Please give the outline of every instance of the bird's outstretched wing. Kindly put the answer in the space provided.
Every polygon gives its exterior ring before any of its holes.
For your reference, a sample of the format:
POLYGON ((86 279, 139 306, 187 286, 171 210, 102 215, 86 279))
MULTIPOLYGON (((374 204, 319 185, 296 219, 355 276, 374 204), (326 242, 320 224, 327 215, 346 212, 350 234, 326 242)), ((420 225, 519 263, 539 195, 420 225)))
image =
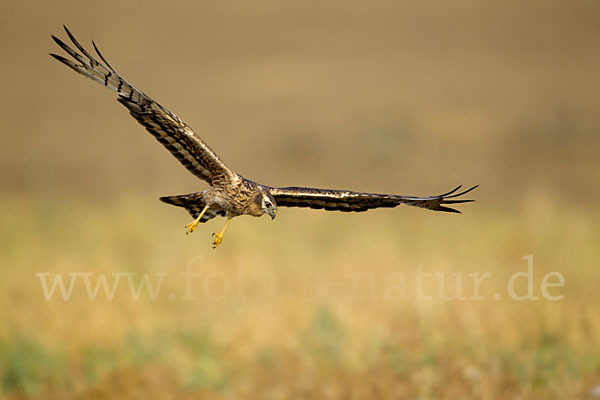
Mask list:
POLYGON ((78 42, 68 29, 64 27, 67 34, 73 44, 82 54, 77 52, 52 34, 54 41, 74 59, 74 61, 56 54, 49 54, 54 58, 81 74, 118 93, 118 101, 124 105, 135 119, 142 125, 193 174, 214 186, 222 186, 238 180, 238 175, 231 171, 207 145, 192 130, 176 116, 129 83, 117 73, 100 53, 95 43, 92 42, 94 49, 103 63, 99 62, 87 51, 78 42))
POLYGON ((349 191, 297 187, 269 188, 276 201, 278 206, 289 207, 306 207, 320 209, 350 212, 361 212, 380 207, 392 208, 402 204, 439 211, 459 213, 461 212, 445 205, 471 202, 475 200, 456 199, 479 187, 474 186, 464 191, 456 193, 462 187, 459 186, 450 192, 435 196, 425 197, 419 197, 383 194, 364 193, 349 191))

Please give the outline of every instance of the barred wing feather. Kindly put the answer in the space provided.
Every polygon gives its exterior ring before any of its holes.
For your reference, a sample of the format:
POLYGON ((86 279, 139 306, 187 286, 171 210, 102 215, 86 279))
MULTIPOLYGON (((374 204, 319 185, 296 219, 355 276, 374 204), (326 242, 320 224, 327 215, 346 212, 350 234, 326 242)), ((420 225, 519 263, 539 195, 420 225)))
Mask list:
POLYGON ((49 54, 54 58, 81 74, 118 93, 118 101, 126 107, 134 118, 142 125, 194 175, 206 181, 213 186, 223 186, 239 180, 239 176, 230 170, 226 166, 208 145, 194 133, 192 129, 183 122, 176 116, 129 83, 114 70, 102 55, 93 41, 93 47, 102 62, 97 61, 75 38, 65 26, 64 28, 73 45, 80 51, 78 52, 53 35, 53 40, 75 60, 68 59, 56 54, 49 54))
POLYGON ((332 211, 363 212, 372 209, 385 207, 392 208, 402 204, 438 211, 460 213, 460 211, 446 205, 472 202, 472 200, 457 198, 474 190, 477 186, 472 187, 464 191, 456 193, 462 187, 459 186, 450 192, 435 196, 421 197, 367 193, 337 190, 295 187, 275 188, 268 188, 279 206, 286 207, 307 207, 315 209, 323 209, 332 211))

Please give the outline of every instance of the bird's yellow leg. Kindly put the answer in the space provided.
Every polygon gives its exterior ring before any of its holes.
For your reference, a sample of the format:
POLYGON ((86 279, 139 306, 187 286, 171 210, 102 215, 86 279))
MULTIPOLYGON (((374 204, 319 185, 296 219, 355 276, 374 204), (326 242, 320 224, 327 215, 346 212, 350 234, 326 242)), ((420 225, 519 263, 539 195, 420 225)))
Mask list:
POLYGON ((217 234, 213 233, 213 235, 215 238, 213 242, 213 248, 214 248, 218 247, 221 243, 226 229, 231 219, 231 217, 228 217, 220 233, 217 234))
POLYGON ((210 206, 206 205, 197 218, 192 222, 186 225, 186 234, 188 234, 194 231, 196 228, 199 222, 209 207, 210 206))

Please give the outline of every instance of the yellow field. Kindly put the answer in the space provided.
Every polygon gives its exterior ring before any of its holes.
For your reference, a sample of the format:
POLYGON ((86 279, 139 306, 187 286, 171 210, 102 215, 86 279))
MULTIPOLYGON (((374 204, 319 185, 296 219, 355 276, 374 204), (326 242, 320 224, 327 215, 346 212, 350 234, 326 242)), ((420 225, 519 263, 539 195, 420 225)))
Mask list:
POLYGON ((5 2, 0 5, 0 38, 4 96, 0 96, 0 188, 0 399, 56 398, 393 399, 579 399, 600 396, 600 275, 598 264, 600 257, 600 113, 600 7, 593 1, 482 2, 478 1, 302 2, 269 0, 206 2, 5 2), (351 215, 298 209, 280 209, 275 221, 245 217, 233 220, 220 248, 212 250, 210 233, 219 231, 223 220, 211 221, 186 237, 183 226, 191 220, 184 211, 158 202, 157 197, 205 189, 129 117, 110 92, 75 74, 46 55, 58 51, 48 34, 65 37, 60 25, 66 24, 86 46, 94 38, 110 62, 124 77, 189 123, 234 170, 253 180, 275 186, 302 185, 410 195, 440 194, 459 184, 480 186, 458 216, 405 207, 351 215))
MULTIPOLYGON (((190 238, 183 235, 183 223, 189 218, 145 205, 143 199, 129 199, 109 207, 78 204, 12 204, 12 213, 3 215, 2 339, 0 353, 4 395, 16 394, 60 398, 143 398, 147 396, 190 398, 203 394, 216 398, 374 398, 583 398, 600 377, 600 318, 594 307, 600 296, 592 283, 598 278, 596 263, 600 232, 593 216, 571 210, 561 215, 551 208, 543 215, 496 213, 485 206, 473 205, 464 216, 424 214, 407 209, 353 216, 282 210, 275 224, 248 218, 235 221, 222 247, 215 251, 209 249, 209 234, 216 226, 202 226, 190 238), (63 300, 58 288, 50 301, 45 301, 39 273, 61 274, 92 272, 92 288, 100 274, 106 274, 112 287, 112 273, 137 273, 134 283, 138 286, 142 274, 149 274, 154 285, 158 273, 167 274, 154 301, 145 289, 136 302, 123 278, 110 302, 101 288, 95 300, 89 300, 82 280, 76 282, 69 300, 63 300), (510 274, 528 269, 523 255, 534 254, 534 301, 509 299, 506 289, 510 274), (444 296, 462 294, 466 299, 444 300, 436 278, 423 278, 423 295, 432 299, 418 298, 412 275, 420 268, 425 272, 445 274, 444 296), (549 289, 551 296, 564 295, 564 300, 549 301, 540 296, 540 283, 546 272, 559 271, 565 276, 566 286, 549 289), (490 272, 492 276, 482 284, 477 300, 468 274, 490 272), (189 292, 183 275, 188 265, 196 276, 189 292), (456 287, 455 273, 463 274, 462 288, 456 287), (406 290, 401 289, 398 273, 406 277, 406 290), (494 301, 493 294, 500 293, 504 299, 494 301)), ((514 290, 519 296, 527 292, 521 280, 514 290)))

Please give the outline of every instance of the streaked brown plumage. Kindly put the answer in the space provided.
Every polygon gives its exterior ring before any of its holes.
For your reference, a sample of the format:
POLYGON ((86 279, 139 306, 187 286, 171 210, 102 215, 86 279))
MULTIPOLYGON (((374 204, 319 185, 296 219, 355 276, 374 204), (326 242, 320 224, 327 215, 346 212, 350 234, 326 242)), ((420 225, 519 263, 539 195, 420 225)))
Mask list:
POLYGON ((278 188, 261 185, 249 180, 230 170, 209 146, 176 116, 122 78, 110 65, 92 41, 94 49, 103 63, 99 62, 79 44, 79 43, 65 26, 65 31, 78 52, 53 35, 54 41, 76 61, 54 54, 49 55, 81 74, 101 84, 118 93, 118 101, 126 107, 134 118, 142 125, 194 175, 208 183, 210 188, 201 192, 186 195, 170 196, 159 198, 164 202, 184 208, 196 219, 186 227, 188 233, 193 231, 198 223, 205 222, 217 216, 227 217, 227 221, 222 231, 215 235, 214 248, 221 243, 226 227, 231 218, 242 215, 260 216, 266 213, 275 219, 277 206, 290 207, 304 207, 351 212, 360 212, 382 207, 394 207, 403 204, 439 211, 460 212, 446 205, 464 203, 472 201, 457 198, 473 190, 476 186, 457 194, 459 187, 445 194, 428 197, 420 197, 365 193, 349 191, 294 187, 278 188))

